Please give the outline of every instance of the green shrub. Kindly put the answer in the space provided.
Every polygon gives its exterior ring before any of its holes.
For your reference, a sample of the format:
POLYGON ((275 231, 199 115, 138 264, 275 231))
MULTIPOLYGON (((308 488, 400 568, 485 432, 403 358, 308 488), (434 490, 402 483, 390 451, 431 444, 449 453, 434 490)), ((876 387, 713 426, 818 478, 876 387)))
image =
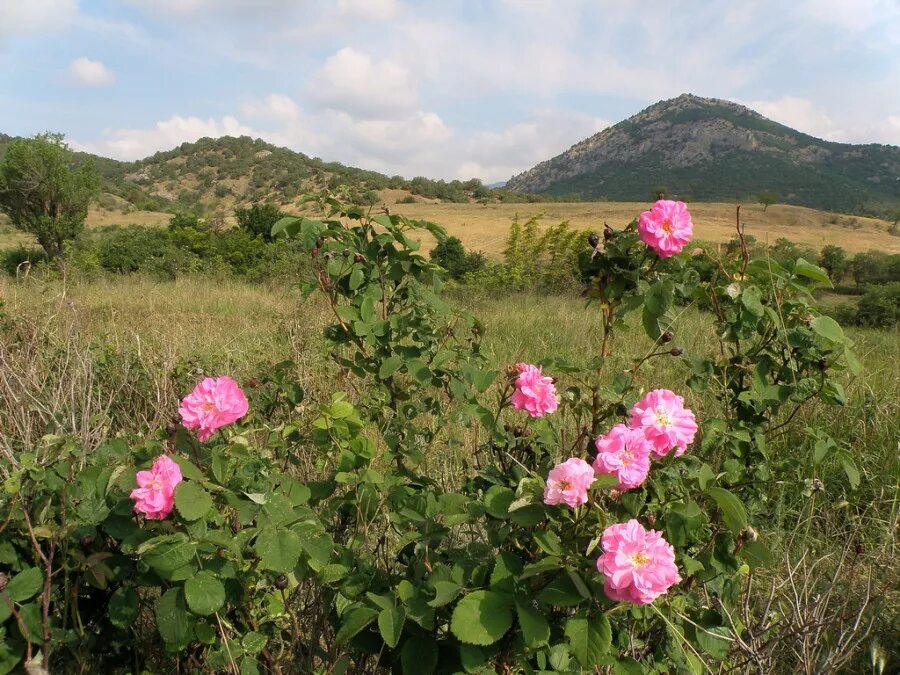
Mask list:
POLYGON ((13 276, 28 272, 30 268, 40 263, 48 261, 49 259, 45 251, 41 248, 34 247, 28 248, 20 246, 18 248, 6 250, 3 254, 3 268, 8 275, 13 276))
POLYGON ((863 326, 881 328, 896 328, 900 320, 900 282, 894 282, 881 286, 869 286, 858 302, 853 322, 863 326))
POLYGON ((430 253, 431 260, 445 269, 451 278, 459 280, 468 274, 477 272, 486 266, 485 255, 479 252, 467 252, 458 237, 448 237, 438 243, 430 253))
POLYGON ((235 208, 234 213, 239 228, 248 232, 252 235, 260 237, 266 241, 271 241, 271 230, 273 225, 286 214, 273 204, 265 204, 253 203, 249 208, 235 208))

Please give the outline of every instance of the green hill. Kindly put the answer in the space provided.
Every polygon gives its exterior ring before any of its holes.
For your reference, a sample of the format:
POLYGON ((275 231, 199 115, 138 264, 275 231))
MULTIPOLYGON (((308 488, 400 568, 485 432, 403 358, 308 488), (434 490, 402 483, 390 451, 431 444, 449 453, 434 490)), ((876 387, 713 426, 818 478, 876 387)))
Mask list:
POLYGON ((857 145, 828 142, 797 131, 732 102, 686 94, 657 104, 573 146, 567 151, 509 180, 507 189, 552 195, 576 194, 584 199, 647 200, 658 187, 665 188, 668 194, 699 201, 724 201, 745 200, 763 191, 774 191, 780 202, 851 213, 889 214, 900 208, 900 147, 885 145, 857 145))

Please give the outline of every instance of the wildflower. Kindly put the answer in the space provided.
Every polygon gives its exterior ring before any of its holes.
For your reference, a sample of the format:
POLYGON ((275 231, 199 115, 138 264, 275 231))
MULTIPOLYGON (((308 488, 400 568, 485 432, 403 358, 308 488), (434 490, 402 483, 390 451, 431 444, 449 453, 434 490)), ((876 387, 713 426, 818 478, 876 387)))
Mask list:
POLYGON ((619 523, 607 527, 602 536, 601 543, 603 552, 597 562, 598 570, 605 576, 604 591, 610 599, 641 605, 649 604, 681 580, 675 561, 674 549, 662 536, 661 532, 646 529, 636 520, 632 519, 625 523, 619 523))
POLYGON ((230 424, 246 414, 248 410, 248 402, 243 392, 236 382, 227 376, 214 378, 206 378, 187 396, 182 401, 179 410, 185 428, 198 429, 198 439, 202 442, 208 440, 217 429, 230 424))
POLYGON ((556 466, 549 472, 544 493, 544 503, 551 505, 564 503, 570 507, 574 508, 587 502, 587 491, 594 479, 594 469, 586 462, 579 458, 571 458, 556 466))
POLYGON ((654 249, 661 258, 667 258, 682 251, 685 245, 691 240, 693 232, 691 217, 684 202, 660 199, 656 202, 651 210, 641 213, 638 224, 638 229, 641 240, 650 247, 654 249))
POLYGON ((512 397, 512 404, 515 409, 526 411, 531 417, 541 417, 546 414, 553 413, 558 408, 558 399, 552 377, 542 375, 541 368, 530 364, 520 363, 517 367, 519 374, 515 382, 516 390, 512 397))
POLYGON ((131 492, 130 498, 135 500, 134 510, 139 513, 143 513, 148 520, 162 520, 170 514, 174 505, 174 495, 175 487, 183 480, 179 465, 166 455, 157 457, 149 471, 137 471, 136 480, 138 487, 131 492))
POLYGON ((621 423, 611 429, 607 435, 596 438, 595 444, 598 453, 593 463, 593 467, 596 473, 612 475, 617 477, 619 482, 615 489, 626 490, 638 487, 646 480, 650 466, 650 454, 653 447, 640 429, 632 429, 621 423))
POLYGON ((677 448, 675 457, 683 454, 688 444, 692 443, 698 429, 693 412, 684 407, 684 399, 671 391, 663 389, 658 389, 650 392, 631 409, 630 427, 641 430, 652 446, 652 453, 657 459, 666 456, 673 448, 677 448))

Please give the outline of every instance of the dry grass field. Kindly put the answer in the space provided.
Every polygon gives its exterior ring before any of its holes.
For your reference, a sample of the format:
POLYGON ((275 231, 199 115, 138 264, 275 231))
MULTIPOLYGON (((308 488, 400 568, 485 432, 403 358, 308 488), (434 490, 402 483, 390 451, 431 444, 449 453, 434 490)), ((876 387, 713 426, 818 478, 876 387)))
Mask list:
MULTIPOLYGON (((604 222, 615 228, 621 228, 649 207, 649 203, 627 202, 586 202, 579 203, 489 204, 395 204, 389 207, 392 212, 440 223, 451 234, 458 237, 467 248, 482 251, 489 255, 497 255, 503 250, 510 223, 517 214, 521 220, 544 213, 542 223, 548 226, 567 220, 575 229, 601 230, 604 222)), ((889 222, 872 218, 842 215, 796 206, 772 205, 765 212, 760 204, 742 206, 741 214, 747 233, 757 238, 758 242, 771 244, 781 237, 819 250, 829 244, 839 245, 851 253, 872 250, 900 253, 900 238, 888 234, 889 222)), ((693 203, 688 205, 693 217, 696 238, 716 242, 726 242, 735 236, 735 205, 723 203, 693 203)))
MULTIPOLYGON (((628 202, 538 203, 496 204, 420 202, 413 204, 396 204, 392 194, 381 194, 389 210, 412 218, 429 220, 443 225, 451 235, 459 237, 466 248, 481 251, 495 258, 502 253, 512 220, 517 216, 523 221, 529 217, 542 215, 541 223, 546 227, 566 220, 577 230, 600 230, 605 222, 616 228, 621 228, 648 207, 650 203, 628 202)), ((775 204, 764 211, 760 204, 743 205, 741 212, 746 231, 760 242, 772 244, 780 237, 819 250, 825 245, 836 244, 853 253, 870 250, 900 253, 900 237, 889 235, 890 223, 879 219, 838 214, 802 207, 775 204)), ((707 241, 726 242, 733 238, 735 231, 735 205, 724 203, 691 203, 689 207, 693 216, 696 237, 707 241)), ((171 217, 170 213, 93 208, 89 213, 86 223, 88 228, 112 225, 129 225, 164 226, 171 217)), ((7 221, 0 219, 0 249, 34 245, 32 238, 15 230, 7 221)), ((430 248, 434 241, 426 234, 422 242, 430 248)), ((406 191, 392 191, 405 196, 406 191)), ((233 218, 226 218, 227 223, 233 222, 233 218)), ((372 210, 384 208, 381 204, 372 210)))

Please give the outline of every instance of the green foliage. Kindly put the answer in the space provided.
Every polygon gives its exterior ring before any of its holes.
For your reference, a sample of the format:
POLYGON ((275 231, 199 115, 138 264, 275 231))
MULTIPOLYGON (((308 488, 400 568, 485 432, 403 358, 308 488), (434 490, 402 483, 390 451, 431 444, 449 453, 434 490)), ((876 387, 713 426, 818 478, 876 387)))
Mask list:
POLYGON ((249 208, 240 207, 235 209, 234 213, 239 227, 252 235, 261 237, 267 241, 271 241, 271 230, 273 225, 286 214, 273 204, 267 204, 253 203, 249 208))
POLYGON ((16 228, 35 236, 39 244, 51 259, 61 257, 66 243, 74 239, 82 230, 89 203, 99 194, 100 182, 92 163, 86 162, 74 168, 74 156, 60 134, 40 134, 31 139, 18 139, 9 144, 0 163, 0 211, 9 217, 16 228))
POLYGON ((777 194, 773 191, 764 191, 757 194, 757 201, 764 206, 764 213, 767 209, 771 205, 777 203, 777 194))
MULTIPOLYGON (((834 372, 857 369, 850 342, 838 324, 812 306, 812 291, 828 283, 826 271, 800 258, 787 264, 741 255, 715 260, 713 275, 703 281, 683 255, 661 261, 640 242, 634 221, 622 231, 609 231, 582 269, 590 281, 588 299, 602 322, 595 350, 570 363, 550 355, 542 364, 557 380, 561 410, 546 418, 526 418, 510 406, 517 371, 492 369, 481 352, 482 325, 441 298, 442 270, 422 255, 413 230, 425 227, 440 243, 447 237, 440 226, 345 205, 329 194, 306 196, 307 216, 281 218, 270 231, 276 241, 289 237, 306 252, 313 274, 299 285, 305 296, 317 295, 332 317, 324 333, 341 383, 354 392, 310 402, 284 363, 271 369, 263 386, 251 393, 250 414, 202 444, 181 428, 159 439, 115 439, 95 449, 49 434, 38 448, 23 448, 6 469, 0 518, 5 524, 0 556, 15 574, 5 589, 13 610, 3 617, 4 644, 15 666, 29 641, 51 669, 103 670, 103 663, 129 663, 142 670, 274 671, 318 672, 391 670, 404 673, 512 671, 634 670, 665 672, 716 662, 727 668, 740 665, 728 648, 746 629, 727 620, 741 612, 751 570, 772 563, 767 527, 773 518, 764 487, 774 482, 792 489, 807 475, 808 459, 800 453, 770 456, 766 443, 813 397, 833 406, 844 402, 834 372), (548 470, 567 456, 591 457, 595 437, 627 418, 629 407, 653 381, 655 360, 676 355, 666 336, 684 305, 703 300, 714 310, 704 318, 717 348, 685 358, 683 392, 712 390, 722 409, 705 414, 696 444, 686 455, 657 462, 646 484, 622 494, 603 478, 591 486, 588 504, 575 510, 543 503, 548 470), (683 580, 651 606, 625 606, 607 598, 596 564, 603 529, 632 518, 654 525, 672 541, 683 580), (133 516, 135 474, 165 452, 178 462, 185 480, 174 490, 174 511, 162 522, 133 516), (653 349, 635 362, 616 360, 615 345, 629 313, 639 313, 653 349), (466 447, 464 476, 454 483, 432 473, 428 458, 466 447), (149 656, 133 646, 149 630, 160 651, 149 656)), ((569 276, 584 239, 561 225, 542 233, 529 221, 509 241, 506 264, 550 285, 563 261, 569 276)), ((851 454, 819 429, 809 430, 821 452, 817 466, 838 465, 847 475, 848 492, 859 488, 862 476, 851 454)), ((168 233, 194 252, 217 246, 202 228, 178 227, 168 233)))
POLYGON ((843 248, 835 245, 827 245, 822 248, 819 264, 828 274, 833 283, 836 285, 840 284, 849 269, 849 263, 846 252, 843 248))
POLYGON ((475 273, 485 267, 486 262, 485 257, 482 253, 472 252, 467 252, 464 248, 461 241, 456 237, 448 237, 438 243, 430 253, 431 260, 445 269, 451 278, 458 280, 471 273, 475 273))
POLYGON ((21 246, 14 249, 9 249, 3 252, 3 258, 2 267, 8 275, 13 276, 29 272, 32 267, 48 260, 46 252, 40 248, 26 248, 21 246))

